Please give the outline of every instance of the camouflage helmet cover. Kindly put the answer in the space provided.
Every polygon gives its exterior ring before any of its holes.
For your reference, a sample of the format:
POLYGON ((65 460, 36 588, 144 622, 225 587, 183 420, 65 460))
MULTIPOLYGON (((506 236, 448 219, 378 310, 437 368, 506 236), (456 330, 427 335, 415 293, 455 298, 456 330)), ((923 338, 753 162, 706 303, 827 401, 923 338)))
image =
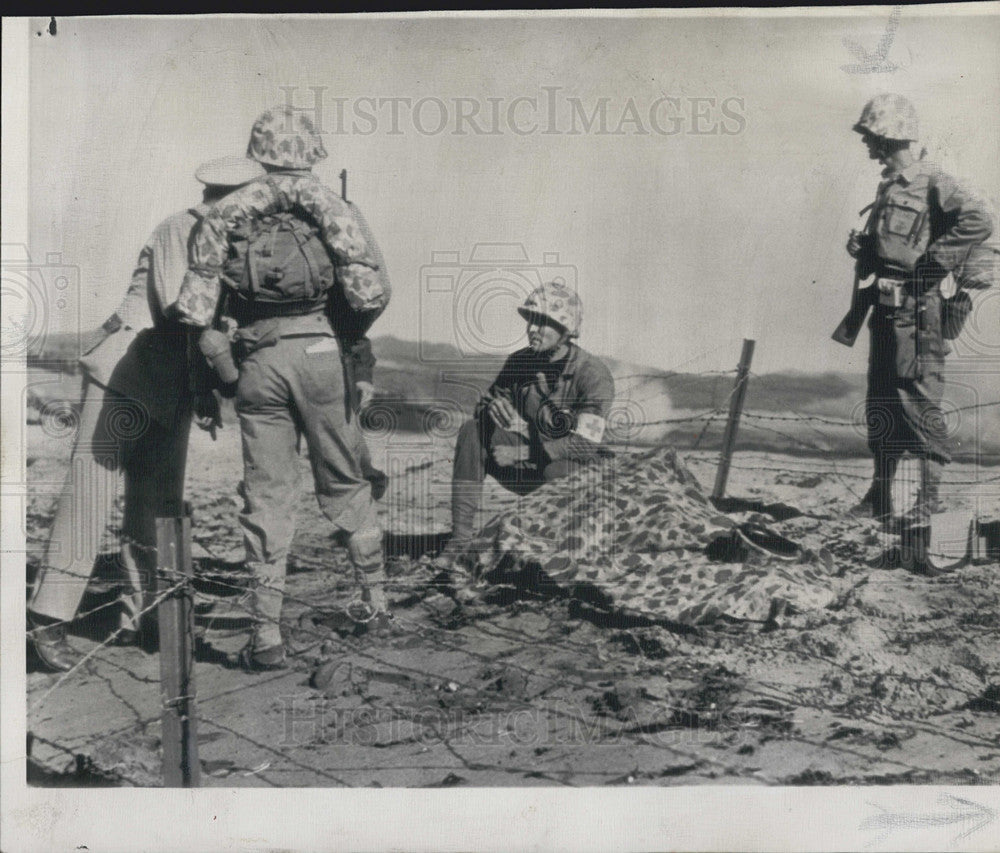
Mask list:
POLYGON ((302 169, 308 168, 328 156, 318 133, 309 117, 287 105, 280 105, 266 111, 259 116, 253 126, 246 156, 261 163, 285 168, 302 169))
POLYGON ((582 320, 582 303, 578 295, 561 282, 554 281, 543 284, 531 292, 522 306, 517 310, 527 321, 538 316, 547 318, 560 326, 572 337, 578 337, 582 320))
POLYGON ((853 128, 858 133, 869 133, 889 140, 914 141, 918 139, 918 122, 916 110, 908 99, 898 94, 882 94, 873 98, 865 105, 860 118, 853 128))

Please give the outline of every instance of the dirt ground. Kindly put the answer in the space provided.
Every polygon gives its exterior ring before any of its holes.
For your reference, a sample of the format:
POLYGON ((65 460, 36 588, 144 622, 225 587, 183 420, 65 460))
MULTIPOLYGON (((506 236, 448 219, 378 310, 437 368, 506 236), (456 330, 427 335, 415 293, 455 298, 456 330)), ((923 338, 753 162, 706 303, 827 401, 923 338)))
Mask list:
MULTIPOLYGON (((204 786, 548 786, 742 784, 1000 783, 1000 564, 975 565, 934 581, 897 569, 871 568, 829 609, 789 616, 776 631, 761 622, 722 621, 686 632, 593 618, 572 601, 530 594, 485 597, 482 607, 458 612, 418 554, 437 545, 449 525, 447 494, 450 438, 372 434, 373 459, 391 474, 391 488, 381 504, 387 531, 396 628, 386 637, 345 635, 334 614, 354 597, 345 553, 315 505, 305 459, 298 531, 290 564, 283 625, 293 665, 282 673, 246 674, 232 660, 246 636, 236 485, 241 473, 237 430, 227 426, 215 444, 196 429, 189 464, 188 497, 194 508, 198 649, 196 668, 198 746, 204 786)), ((161 785, 159 655, 101 644, 115 620, 109 607, 74 625, 72 643, 92 656, 67 678, 34 671, 28 673, 29 780, 39 785, 161 785)), ((808 511, 836 512, 864 492, 867 460, 739 453, 727 494, 785 502, 808 511)), ((68 461, 69 442, 29 426, 29 578, 35 569, 68 461)), ((1000 510, 998 471, 965 464, 948 469, 954 504, 995 516, 1000 510), (974 490, 968 482, 994 481, 974 490)), ((106 560, 83 604, 86 612, 114 598, 113 560, 106 560)), ((682 456, 707 490, 715 478, 716 453, 692 452, 682 456)), ((882 544, 873 526, 859 521, 856 532, 878 552, 882 544)), ((485 501, 493 509, 516 500, 492 485, 485 501)), ((826 544, 835 559, 845 543, 834 538, 826 544)))

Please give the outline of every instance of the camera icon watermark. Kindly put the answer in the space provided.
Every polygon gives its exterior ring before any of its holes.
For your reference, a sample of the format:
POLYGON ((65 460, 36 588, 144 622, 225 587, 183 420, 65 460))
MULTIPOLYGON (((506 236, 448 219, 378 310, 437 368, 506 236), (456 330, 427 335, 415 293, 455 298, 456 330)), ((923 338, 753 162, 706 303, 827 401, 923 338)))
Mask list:
POLYGON ((75 362, 80 356, 80 271, 78 266, 63 263, 61 253, 48 253, 44 263, 33 262, 25 244, 4 243, 2 247, 0 321, 0 363, 4 371, 23 371, 28 358, 41 366, 50 361, 54 368, 67 361, 75 362))
POLYGON ((474 358, 496 358, 506 356, 523 344, 524 325, 516 311, 531 292, 546 282, 557 281, 572 291, 577 291, 577 267, 561 262, 558 252, 545 252, 539 262, 532 262, 523 244, 482 242, 475 245, 464 262, 459 251, 433 251, 430 264, 420 267, 420 359, 425 362, 451 361, 474 358), (434 342, 443 336, 452 347, 444 348, 434 342))

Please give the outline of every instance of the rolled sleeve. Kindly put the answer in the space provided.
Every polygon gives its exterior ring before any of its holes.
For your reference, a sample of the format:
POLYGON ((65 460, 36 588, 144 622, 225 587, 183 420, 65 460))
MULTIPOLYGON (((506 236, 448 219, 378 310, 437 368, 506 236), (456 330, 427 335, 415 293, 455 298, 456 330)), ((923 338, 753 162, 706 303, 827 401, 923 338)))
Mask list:
POLYGON ((568 435, 555 439, 543 441, 543 447, 550 462, 565 459, 585 459, 600 455, 603 449, 607 421, 613 404, 615 391, 613 378, 605 365, 595 358, 590 358, 578 367, 576 400, 572 412, 574 419, 573 429, 568 435))
POLYGON ((152 290, 152 248, 147 244, 141 251, 128 288, 124 297, 115 313, 126 328, 144 328, 152 322, 152 311, 150 305, 150 294, 152 290))

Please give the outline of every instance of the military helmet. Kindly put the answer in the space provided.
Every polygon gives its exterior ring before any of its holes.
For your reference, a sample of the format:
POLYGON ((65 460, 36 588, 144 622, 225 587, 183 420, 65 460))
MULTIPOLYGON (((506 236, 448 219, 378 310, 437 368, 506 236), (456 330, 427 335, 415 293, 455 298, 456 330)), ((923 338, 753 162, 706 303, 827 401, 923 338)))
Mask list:
POLYGON ((881 94, 873 98, 865 105, 860 118, 853 128, 858 133, 869 133, 889 140, 914 141, 918 138, 918 120, 916 111, 912 103, 906 98, 897 94, 881 94))
POLYGON ((246 156, 263 164, 294 169, 306 169, 328 156, 318 133, 309 117, 287 105, 280 105, 266 111, 259 116, 253 126, 246 156))
POLYGON ((578 337, 582 320, 582 304, 577 294, 560 281, 551 281, 543 284, 532 291, 518 311, 528 321, 536 317, 543 317, 553 322, 569 333, 571 337, 578 337))

